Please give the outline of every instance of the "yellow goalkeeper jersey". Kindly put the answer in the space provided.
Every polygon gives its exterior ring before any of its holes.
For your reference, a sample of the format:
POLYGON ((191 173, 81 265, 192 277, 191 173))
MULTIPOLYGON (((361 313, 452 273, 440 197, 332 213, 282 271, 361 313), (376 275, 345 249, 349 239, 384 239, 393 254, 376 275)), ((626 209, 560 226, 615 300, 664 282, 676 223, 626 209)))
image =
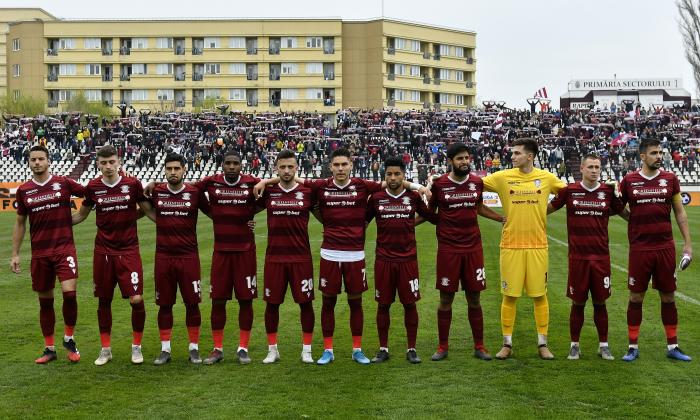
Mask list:
POLYGON ((507 221, 503 228, 500 247, 520 249, 527 248, 547 248, 546 224, 547 208, 550 193, 555 194, 567 185, 550 172, 535 168, 528 175, 515 168, 496 172, 483 178, 484 190, 494 192, 499 195, 507 221))

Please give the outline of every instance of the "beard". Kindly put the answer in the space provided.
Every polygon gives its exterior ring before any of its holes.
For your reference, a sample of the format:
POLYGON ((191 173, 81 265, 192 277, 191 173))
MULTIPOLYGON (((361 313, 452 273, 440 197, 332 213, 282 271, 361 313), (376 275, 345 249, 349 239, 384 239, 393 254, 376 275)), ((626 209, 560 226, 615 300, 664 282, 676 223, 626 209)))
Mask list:
POLYGON ((456 175, 460 177, 467 176, 470 172, 470 166, 467 166, 466 170, 465 168, 464 170, 457 167, 453 167, 453 171, 455 174, 456 175))

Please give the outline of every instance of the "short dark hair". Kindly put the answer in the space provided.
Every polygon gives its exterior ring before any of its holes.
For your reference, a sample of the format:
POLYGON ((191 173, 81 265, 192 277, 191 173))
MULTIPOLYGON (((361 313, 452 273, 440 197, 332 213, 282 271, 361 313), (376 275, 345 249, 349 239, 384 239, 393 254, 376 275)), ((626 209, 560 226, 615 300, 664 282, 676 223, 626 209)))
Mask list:
POLYGON ((601 160, 601 156, 596 153, 586 153, 588 154, 584 155, 581 161, 582 164, 585 160, 590 159, 601 160))
POLYGON ((538 146, 537 141, 533 138, 519 138, 513 141, 513 146, 522 146, 525 151, 529 153, 533 153, 536 156, 538 153, 538 146))
POLYGON ((351 154, 349 150, 345 148, 339 148, 335 150, 334 150, 331 155, 331 160, 332 160, 336 157, 346 157, 351 160, 351 154))
POLYGON ((164 162, 164 166, 168 164, 166 163, 173 162, 179 162, 183 168, 186 167, 186 163, 185 159, 182 155, 175 153, 169 153, 166 157, 164 162))
POLYGON ((223 161, 224 159, 225 161, 227 157, 232 157, 230 156, 237 157, 240 162, 242 160, 241 156, 237 151, 233 150, 228 150, 230 151, 225 152, 223 161))
POLYGON ((106 157, 117 156, 118 154, 116 149, 113 145, 106 144, 100 148, 96 154, 97 157, 108 158, 106 157))
POLYGON ((653 147, 660 146, 661 142, 656 138, 644 138, 640 143, 639 148, 639 152, 640 154, 645 153, 649 147, 653 147))
POLYGON ((38 145, 34 145, 36 146, 31 147, 29 151, 30 153, 33 152, 41 152, 45 153, 48 160, 50 160, 50 157, 48 149, 44 146, 38 145))
POLYGON ((294 158, 296 161, 296 156, 295 154, 292 150, 288 149, 282 149, 277 155, 276 157, 275 164, 281 159, 285 159, 294 158))
POLYGON ((403 173, 404 171, 405 173, 405 165, 403 161, 400 157, 396 156, 390 156, 385 159, 384 164, 385 169, 389 167, 399 167, 403 173))
POLYGON ((446 155, 448 159, 452 159, 457 155, 466 151, 468 153, 469 153, 469 149, 466 144, 459 142, 457 142, 452 144, 448 147, 446 151, 446 155))

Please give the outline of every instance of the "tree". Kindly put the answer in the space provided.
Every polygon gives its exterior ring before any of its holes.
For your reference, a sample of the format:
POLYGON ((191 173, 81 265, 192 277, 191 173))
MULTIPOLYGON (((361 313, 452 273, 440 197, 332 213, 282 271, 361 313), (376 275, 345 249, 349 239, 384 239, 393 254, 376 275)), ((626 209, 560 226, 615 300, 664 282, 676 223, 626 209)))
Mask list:
POLYGON ((29 96, 21 96, 17 99, 16 99, 10 95, 0 96, 0 112, 6 114, 23 115, 33 117, 44 113, 46 104, 45 101, 29 96))
POLYGON ((71 99, 63 108, 67 111, 81 112, 83 114, 95 114, 101 117, 109 118, 114 116, 114 112, 111 107, 105 105, 101 102, 89 102, 82 92, 80 92, 71 99))
POLYGON ((692 68, 696 87, 696 93, 700 95, 700 0, 677 0, 677 6, 680 17, 680 22, 679 24, 685 47, 685 55, 692 68))

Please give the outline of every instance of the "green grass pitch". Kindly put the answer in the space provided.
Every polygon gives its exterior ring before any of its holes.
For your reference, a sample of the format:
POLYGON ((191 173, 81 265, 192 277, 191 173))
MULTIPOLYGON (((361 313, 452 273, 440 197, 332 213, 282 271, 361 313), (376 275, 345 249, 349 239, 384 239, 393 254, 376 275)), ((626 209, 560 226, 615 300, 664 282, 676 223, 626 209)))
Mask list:
MULTIPOLYGON (((43 346, 38 323, 38 303, 28 275, 30 257, 28 232, 22 251, 22 274, 11 274, 9 264, 14 213, 0 213, 1 262, 0 280, 0 418, 79 416, 86 417, 152 418, 156 417, 291 418, 434 417, 438 418, 627 417, 635 416, 695 418, 700 409, 700 325, 700 262, 678 276, 679 337, 682 349, 697 359, 690 363, 673 362, 665 358, 665 342, 657 293, 651 291, 646 298, 640 341, 641 359, 630 365, 619 360, 626 349, 626 276, 620 268, 627 266, 626 224, 619 218, 611 219, 610 227, 613 268, 613 294, 609 302, 610 344, 617 361, 607 362, 596 357, 597 341, 589 303, 582 338, 582 361, 567 361, 569 301, 565 296, 567 265, 565 214, 561 211, 549 217, 550 250, 549 287, 550 313, 550 346, 557 358, 553 361, 538 360, 531 299, 519 299, 514 339, 513 360, 484 362, 472 358, 472 343, 463 296, 455 300, 449 360, 435 364, 428 359, 437 346, 436 308, 439 298, 434 286, 436 240, 432 225, 417 227, 422 299, 418 304, 420 316, 418 352, 425 362, 413 366, 404 361, 405 335, 401 304, 393 305, 390 338, 391 361, 382 365, 359 366, 351 361, 348 306, 341 295, 336 310, 335 363, 325 367, 304 365, 300 362, 301 338, 298 309, 289 295, 281 308, 279 342, 282 361, 273 366, 261 365, 266 352, 262 299, 256 300, 250 351, 253 363, 244 367, 234 362, 238 336, 236 301, 229 305, 225 341, 227 360, 215 366, 192 366, 187 361, 187 337, 182 303, 176 304, 172 363, 158 368, 150 363, 160 350, 153 290, 154 224, 144 219, 138 223, 146 283, 147 318, 143 346, 145 364, 136 367, 130 364, 130 309, 127 301, 114 300, 113 361, 102 368, 92 365, 100 350, 95 307, 91 283, 94 215, 74 229, 81 273, 78 288, 79 311, 76 339, 83 358, 78 365, 70 365, 59 345, 59 360, 43 367, 33 363, 43 346)), ((487 347, 494 353, 500 348, 498 258, 499 224, 481 218, 488 290, 482 294, 487 347)), ((365 326, 363 347, 370 358, 378 348, 372 275, 375 229, 373 222, 368 230, 366 246, 370 291, 364 295, 365 326)), ((203 290, 208 290, 212 240, 211 221, 200 217, 199 236, 203 290)), ((209 296, 204 292, 202 308, 203 327, 200 349, 205 355, 211 348, 209 296)), ((266 243, 265 217, 263 212, 257 216, 258 276, 262 288, 262 264, 266 243)), ((700 208, 688 208, 696 256, 700 256, 700 208)), ((315 220, 309 224, 317 277, 321 227, 315 220)), ((314 358, 321 355, 320 296, 317 292, 314 358)), ((56 298, 58 344, 62 333, 61 298, 56 298)), ((683 246, 676 230, 677 249, 683 246)))

